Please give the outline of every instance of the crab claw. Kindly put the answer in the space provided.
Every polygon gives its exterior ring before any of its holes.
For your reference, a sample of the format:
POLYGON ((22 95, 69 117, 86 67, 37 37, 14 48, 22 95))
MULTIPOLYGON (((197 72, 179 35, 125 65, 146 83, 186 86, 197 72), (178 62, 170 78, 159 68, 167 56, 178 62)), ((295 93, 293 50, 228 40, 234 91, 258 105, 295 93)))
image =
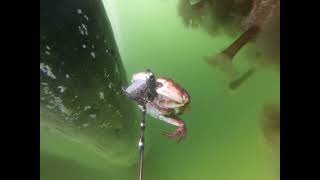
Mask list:
POLYGON ((179 127, 175 130, 177 131, 171 132, 164 132, 161 134, 170 138, 175 138, 179 139, 176 141, 179 142, 184 138, 185 138, 187 130, 185 126, 186 125, 183 125, 179 127))

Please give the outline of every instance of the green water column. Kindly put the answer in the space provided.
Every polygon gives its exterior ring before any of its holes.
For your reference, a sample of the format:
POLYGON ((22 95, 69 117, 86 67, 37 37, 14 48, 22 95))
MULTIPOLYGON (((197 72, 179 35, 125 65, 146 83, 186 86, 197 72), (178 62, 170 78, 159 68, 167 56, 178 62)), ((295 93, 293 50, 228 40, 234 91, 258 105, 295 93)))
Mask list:
POLYGON ((110 23, 101 0, 40 0, 40 110, 41 152, 53 153, 68 157, 78 158, 77 153, 84 158, 93 151, 109 162, 120 164, 130 164, 136 161, 136 145, 139 129, 139 123, 135 105, 122 94, 121 87, 127 84, 124 68, 123 68, 110 23))

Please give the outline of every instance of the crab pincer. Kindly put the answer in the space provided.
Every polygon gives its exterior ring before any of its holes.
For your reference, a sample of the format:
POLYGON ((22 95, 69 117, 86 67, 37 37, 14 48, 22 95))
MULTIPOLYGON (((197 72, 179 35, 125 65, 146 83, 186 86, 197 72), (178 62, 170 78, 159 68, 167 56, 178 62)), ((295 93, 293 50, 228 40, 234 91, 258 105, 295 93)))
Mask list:
POLYGON ((177 140, 178 144, 181 140, 185 138, 187 133, 187 129, 185 125, 179 127, 173 132, 164 132, 161 134, 170 138, 177 138, 177 140))

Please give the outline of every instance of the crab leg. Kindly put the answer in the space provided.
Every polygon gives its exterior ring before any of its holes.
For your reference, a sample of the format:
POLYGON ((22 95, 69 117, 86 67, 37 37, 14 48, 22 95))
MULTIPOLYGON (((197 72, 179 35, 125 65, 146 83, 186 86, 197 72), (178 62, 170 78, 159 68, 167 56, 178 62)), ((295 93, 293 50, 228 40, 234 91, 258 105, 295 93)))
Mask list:
MULTIPOLYGON (((171 115, 171 111, 168 109, 159 107, 157 104, 153 102, 150 102, 146 104, 147 112, 149 115, 160 120, 178 127, 175 132, 165 132, 161 134, 174 138, 178 138, 178 142, 179 141, 185 136, 187 130, 184 122, 180 119, 179 119, 175 116, 171 115)), ((139 107, 142 108, 142 106, 139 107)))
POLYGON ((164 135, 168 137, 174 138, 178 138, 178 142, 183 138, 185 137, 187 129, 186 128, 185 124, 182 120, 177 118, 173 116, 160 116, 159 119, 164 121, 175 126, 177 126, 177 129, 173 132, 163 132, 162 135, 164 135))

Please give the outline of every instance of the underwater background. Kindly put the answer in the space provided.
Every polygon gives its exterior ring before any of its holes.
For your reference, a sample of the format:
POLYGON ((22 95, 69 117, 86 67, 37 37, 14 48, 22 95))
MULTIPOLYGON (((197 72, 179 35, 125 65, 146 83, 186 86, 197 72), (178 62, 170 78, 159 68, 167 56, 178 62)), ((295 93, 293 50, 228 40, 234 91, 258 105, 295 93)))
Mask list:
MULTIPOLYGON (((260 68, 257 72, 238 88, 233 91, 228 89, 228 81, 223 73, 204 62, 204 57, 218 53, 231 43, 242 31, 230 33, 220 29, 214 37, 201 28, 189 28, 184 25, 178 14, 177 6, 178 0, 139 0, 135 1, 121 0, 102 0, 111 25, 123 68, 125 81, 121 81, 119 85, 124 86, 129 82, 132 74, 149 68, 157 75, 172 78, 186 89, 191 96, 191 110, 181 116, 188 128, 187 138, 178 144, 173 140, 160 135, 162 131, 175 130, 173 126, 147 116, 146 121, 146 145, 144 180, 192 180, 196 179, 207 180, 270 180, 279 178, 279 149, 275 152, 266 141, 261 126, 261 121, 265 104, 280 104, 280 76, 278 70, 271 68, 260 68)), ((113 137, 112 133, 106 133, 111 137, 103 142, 105 150, 101 151, 91 147, 91 142, 84 141, 85 137, 77 134, 70 139, 66 133, 50 123, 45 123, 47 118, 62 118, 53 116, 48 117, 49 112, 41 108, 41 122, 40 133, 40 176, 42 180, 90 180, 122 180, 137 179, 138 171, 138 146, 140 113, 133 104, 131 110, 119 127, 129 131, 130 133, 119 131, 119 135, 113 137), (121 133, 126 134, 124 139, 121 133)), ((236 56, 234 62, 239 71, 244 72, 249 68, 251 59, 260 58, 255 55, 256 49, 254 44, 247 44, 236 56)), ((129 102, 119 99, 119 103, 125 104, 129 102)), ((94 137, 90 131, 90 137, 94 137)))

